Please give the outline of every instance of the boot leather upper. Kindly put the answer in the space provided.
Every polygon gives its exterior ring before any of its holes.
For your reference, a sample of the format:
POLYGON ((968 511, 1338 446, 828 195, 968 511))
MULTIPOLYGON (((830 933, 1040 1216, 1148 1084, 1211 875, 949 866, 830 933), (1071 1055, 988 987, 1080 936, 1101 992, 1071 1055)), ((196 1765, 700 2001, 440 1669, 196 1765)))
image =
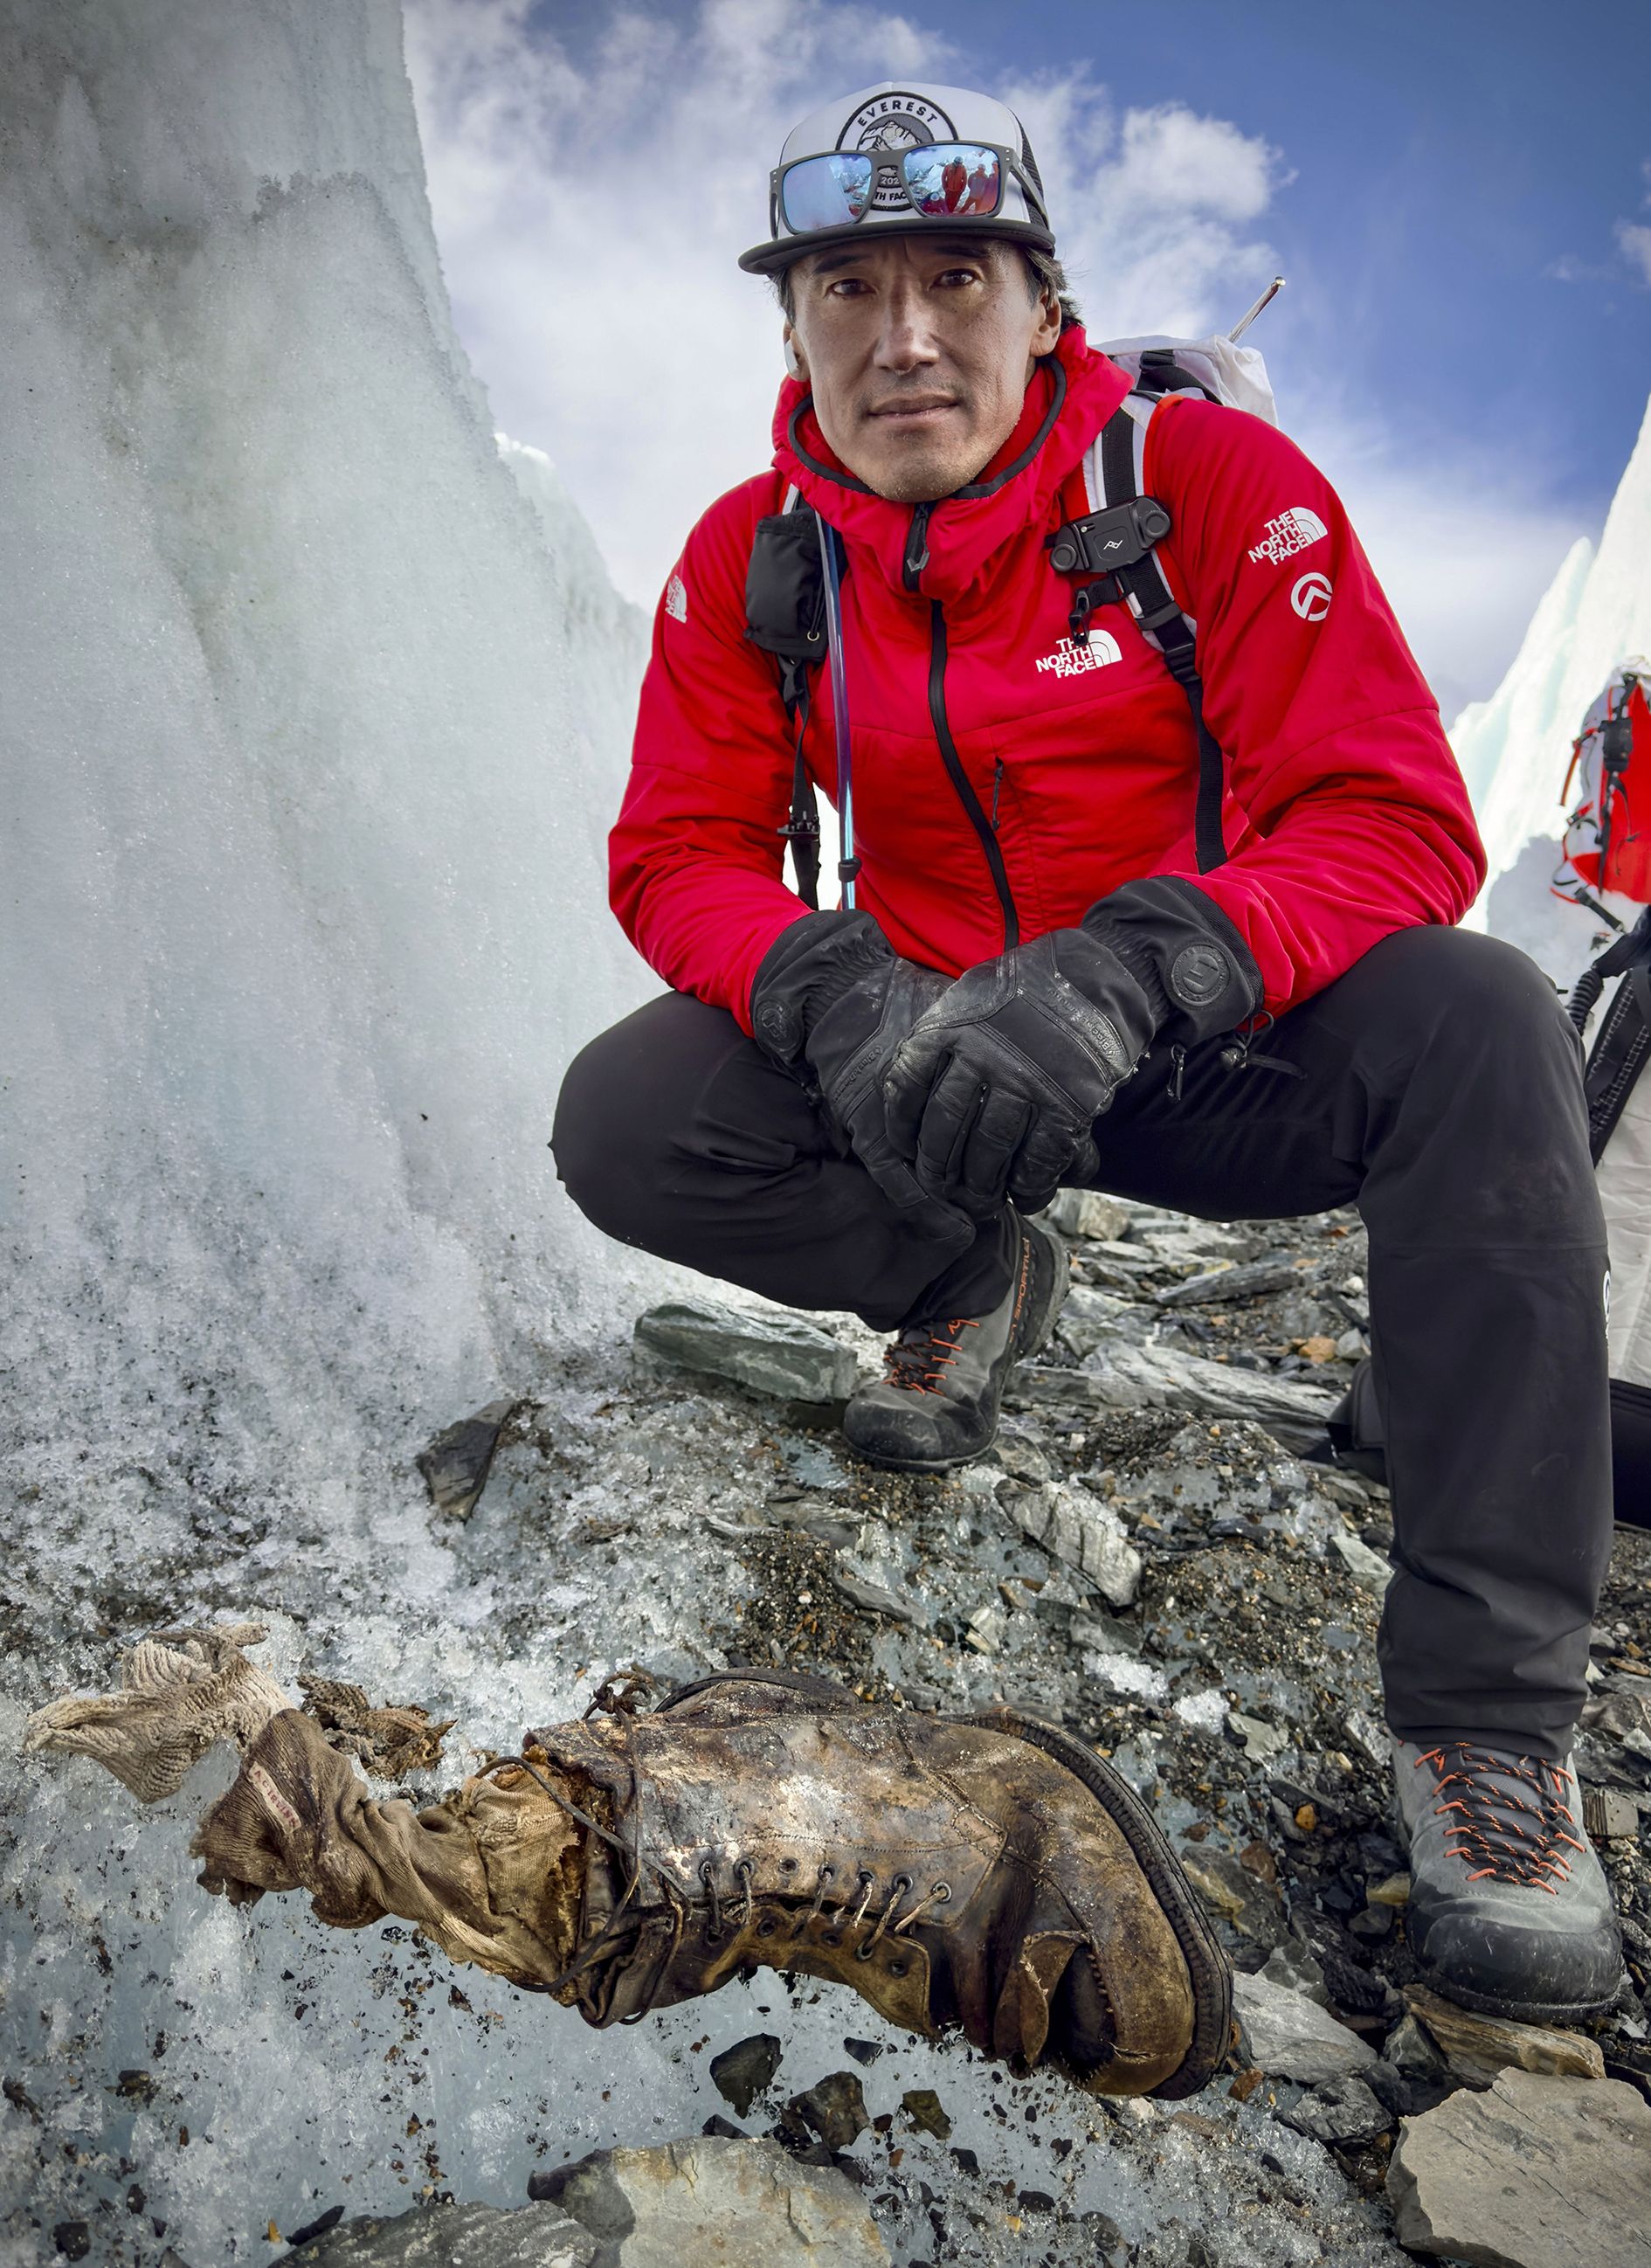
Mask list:
POLYGON ((1050 2051, 1099 2092, 1147 2092, 1185 2062, 1195 2022, 1190 1976, 1173 1929, 1123 1835, 1086 1787, 1058 1763, 1010 1736, 979 1727, 867 1706, 820 1706, 782 1687, 731 1680, 652 1717, 550 1727, 532 1736, 555 1764, 608 1790, 629 1859, 592 1842, 581 1932, 588 1948, 611 1930, 611 1945, 563 1993, 599 2026, 714 1990, 741 1970, 762 1964, 846 1982, 892 2021, 927 2036, 954 2021, 987 2052, 1031 2064, 1050 2051))

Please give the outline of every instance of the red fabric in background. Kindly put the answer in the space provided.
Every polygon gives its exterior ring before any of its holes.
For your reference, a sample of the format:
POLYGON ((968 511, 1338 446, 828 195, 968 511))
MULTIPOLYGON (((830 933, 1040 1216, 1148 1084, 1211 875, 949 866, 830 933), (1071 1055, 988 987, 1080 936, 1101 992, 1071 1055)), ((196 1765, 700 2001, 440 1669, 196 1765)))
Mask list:
MULTIPOLYGON (((1633 751, 1612 803, 1610 831, 1603 875, 1599 853, 1571 849, 1576 822, 1567 838, 1567 857, 1575 872, 1590 888, 1616 892, 1640 904, 1651 903, 1651 709, 1642 683, 1632 692, 1626 710, 1633 733, 1633 751)), ((1582 815, 1598 826, 1598 790, 1584 806, 1582 815)))
MULTIPOLYGON (((804 389, 787 380, 777 411, 775 468, 721 497, 693 530, 657 614, 628 790, 611 841, 611 902, 629 936, 667 983, 731 1010, 748 1027, 748 987, 769 945, 806 910, 783 881, 781 828, 789 809, 792 743, 772 663, 745 637, 744 592, 755 526, 794 483, 844 535, 849 562, 843 598, 861 907, 874 914, 897 952, 954 974, 1002 951, 1003 916, 981 843, 944 767, 931 712, 932 601, 943 605, 949 649, 944 698, 954 741, 981 805, 992 810, 1024 940, 1065 924, 1130 879, 1176 874, 1208 891, 1248 939, 1274 1014, 1323 988, 1382 938, 1409 925, 1456 922, 1473 899, 1485 868, 1468 799, 1431 696, 1332 489, 1295 446, 1261 419, 1189 397, 1165 403, 1151 422, 1143 485, 1169 509, 1173 531, 1159 549, 1179 601, 1196 622, 1207 719, 1228 755, 1227 865, 1200 877, 1192 848, 1198 747, 1186 699, 1123 606, 1099 608, 1092 625, 1114 641, 1117 659, 1087 663, 1068 639, 1073 581, 1050 569, 1045 541, 1080 499, 1079 460, 1127 390, 1124 374, 1072 330, 1059 344, 1069 390, 1055 428, 1029 466, 991 497, 935 505, 919 593, 901 582, 912 508, 858 491, 800 460, 785 435, 804 389)), ((829 799, 836 783, 829 674, 819 672, 805 751, 812 777, 829 799)), ((1043 368, 999 464, 1010 464, 1036 432, 1052 395, 1043 368)), ((819 466, 833 462, 809 411, 798 437, 819 466)), ((829 823, 823 873, 836 862, 829 823)))

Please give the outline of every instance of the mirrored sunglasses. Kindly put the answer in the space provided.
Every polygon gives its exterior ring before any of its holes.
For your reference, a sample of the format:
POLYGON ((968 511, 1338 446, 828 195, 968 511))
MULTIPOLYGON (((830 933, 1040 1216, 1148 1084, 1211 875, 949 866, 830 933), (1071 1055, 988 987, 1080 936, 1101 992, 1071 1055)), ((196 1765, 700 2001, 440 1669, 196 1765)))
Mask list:
POLYGON ((971 221, 996 216, 1002 203, 1006 174, 1012 173, 1021 183, 1030 208, 1042 214, 1043 205, 1014 153, 993 145, 962 141, 924 144, 903 152, 829 153, 797 159, 780 169, 778 188, 779 211, 791 232, 800 234, 859 222, 871 209, 877 187, 898 185, 911 210, 924 219, 971 221))

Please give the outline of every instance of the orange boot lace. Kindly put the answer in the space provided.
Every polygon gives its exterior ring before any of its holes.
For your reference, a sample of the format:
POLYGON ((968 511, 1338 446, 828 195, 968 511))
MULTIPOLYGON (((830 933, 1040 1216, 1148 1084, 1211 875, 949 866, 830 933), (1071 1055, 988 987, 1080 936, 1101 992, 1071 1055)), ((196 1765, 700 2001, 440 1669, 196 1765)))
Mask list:
POLYGON ((1573 1863, 1566 1853, 1587 1852, 1569 1803, 1570 1782, 1566 1771, 1538 1757, 1495 1756, 1465 1743, 1445 1743, 1417 1757, 1416 1767, 1430 1765, 1435 1772, 1435 1813, 1448 1820, 1444 1847, 1470 1867, 1469 1881, 1493 1880, 1557 1894, 1573 1863))
POLYGON ((921 1322, 907 1326, 884 1351, 885 1384, 907 1391, 938 1394, 944 1391, 944 1373, 956 1359, 964 1330, 979 1328, 978 1320, 960 1318, 944 1322, 921 1322))

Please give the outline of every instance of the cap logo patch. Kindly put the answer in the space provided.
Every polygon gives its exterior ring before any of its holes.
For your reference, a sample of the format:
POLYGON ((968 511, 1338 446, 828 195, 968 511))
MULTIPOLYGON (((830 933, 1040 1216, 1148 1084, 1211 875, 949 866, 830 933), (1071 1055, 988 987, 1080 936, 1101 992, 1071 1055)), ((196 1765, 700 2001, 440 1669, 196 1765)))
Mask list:
POLYGON ((667 582, 664 598, 665 611, 668 617, 684 625, 688 619, 688 601, 686 589, 680 573, 674 572, 667 582))
POLYGON ((1248 552, 1250 562, 1279 563, 1327 537, 1328 530, 1323 519, 1308 507, 1289 508, 1267 522, 1262 541, 1248 552))
MULTIPOLYGON (((936 141, 957 138, 952 121, 935 105, 913 93, 898 92, 877 97, 861 107, 847 121, 837 139, 837 149, 862 152, 886 151, 897 154, 936 141)), ((897 170, 885 166, 878 171, 872 200, 873 210, 891 210, 910 205, 897 170)))

